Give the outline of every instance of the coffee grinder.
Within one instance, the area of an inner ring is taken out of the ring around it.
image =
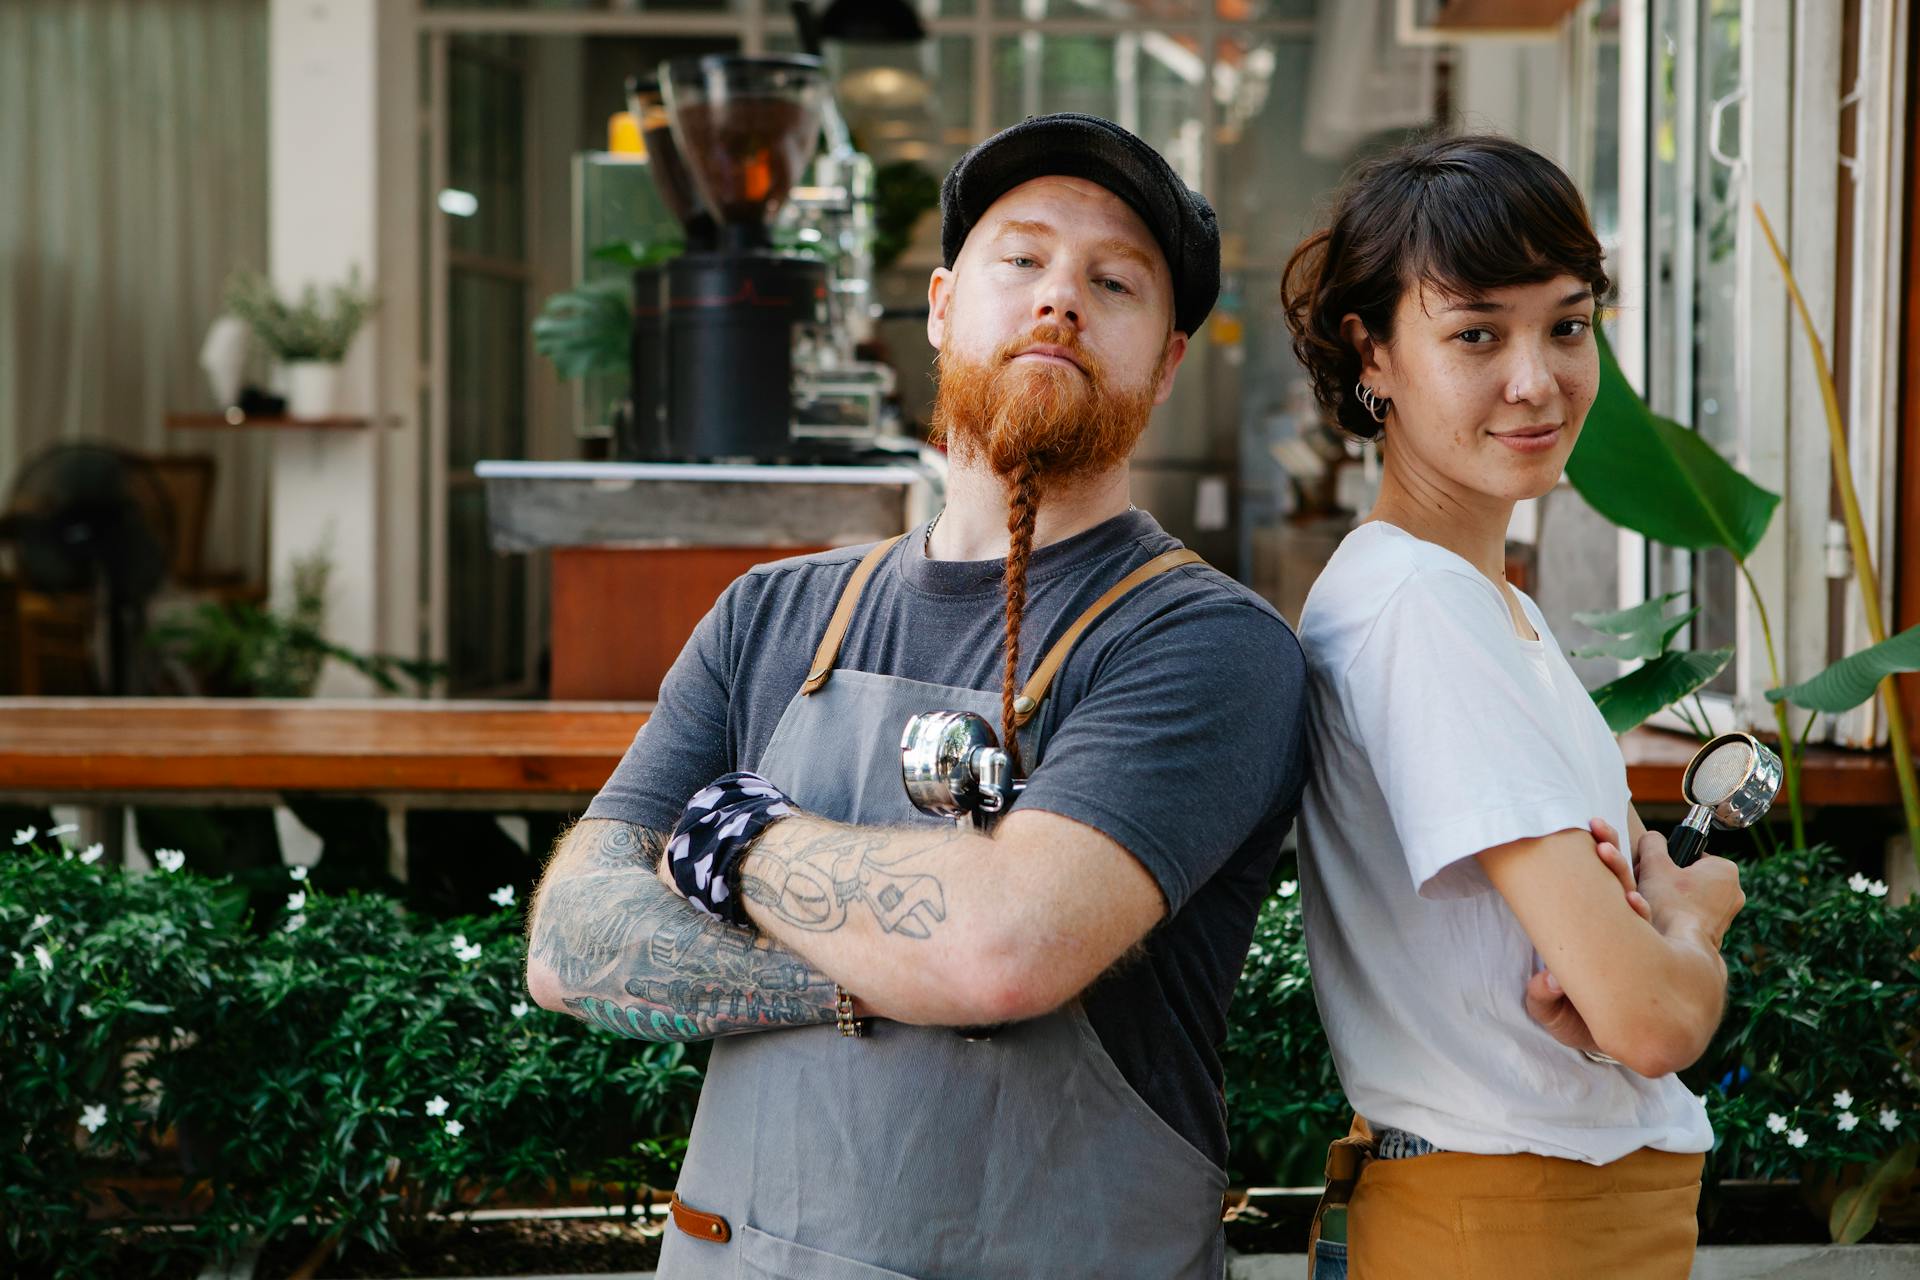
[[[636,276],[635,373],[636,437],[645,432],[648,399],[659,406],[661,455],[678,460],[780,460],[795,456],[792,430],[795,352],[821,340],[825,321],[826,269],[818,259],[781,254],[773,248],[770,226],[817,149],[826,84],[819,59],[801,56],[755,57],[716,55],[668,62],[660,67],[658,108],[664,108],[664,136],[640,102],[643,134],[663,200],[688,230],[688,250],[662,267],[657,283],[662,304],[653,317],[644,316],[647,283]]]

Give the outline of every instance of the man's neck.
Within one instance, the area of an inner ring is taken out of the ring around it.
[[[938,560],[983,560],[1004,558],[1009,550],[1007,485],[979,460],[956,453],[950,454],[946,506],[928,542],[927,555]],[[1124,464],[1089,478],[1049,484],[1043,489],[1035,521],[1034,548],[1065,540],[1130,509],[1130,482],[1128,465]]]

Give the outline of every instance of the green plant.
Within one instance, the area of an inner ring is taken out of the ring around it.
[[[252,604],[201,603],[185,614],[159,620],[147,633],[147,643],[184,661],[200,673],[209,692],[224,696],[308,697],[312,692],[328,659],[346,663],[389,693],[402,693],[401,675],[423,687],[445,676],[443,664],[389,655],[360,653],[328,640],[323,632],[331,564],[324,553],[316,553],[292,562],[292,606],[286,613]]]
[[[874,207],[875,228],[874,263],[876,271],[884,271],[895,263],[910,245],[914,228],[924,213],[939,206],[940,179],[924,166],[914,161],[895,161],[879,168],[875,174]]]
[[[1262,907],[1232,1005],[1222,1057],[1229,1121],[1232,1127],[1231,1174],[1236,1185],[1313,1185],[1321,1178],[1327,1144],[1347,1130],[1350,1112],[1336,1075],[1314,1001],[1296,880],[1282,880]]]
[[[1831,472],[1840,495],[1856,581],[1873,644],[1868,649],[1840,661],[1846,673],[1822,684],[1822,676],[1788,689],[1775,687],[1766,694],[1777,706],[1790,700],[1814,712],[1848,710],[1873,696],[1873,683],[1843,706],[1840,700],[1856,691],[1855,681],[1868,671],[1876,672],[1900,789],[1912,855],[1920,867],[1920,792],[1901,705],[1894,686],[1893,673],[1920,668],[1920,626],[1889,640],[1880,607],[1880,590],[1854,484],[1847,439],[1836,387],[1817,328],[1789,264],[1759,203],[1753,209],[1785,282],[1808,342],[1822,393],[1830,446]]]
[[[362,288],[357,267],[351,270],[345,283],[330,286],[324,293],[309,283],[295,302],[288,303],[262,273],[244,271],[233,274],[226,287],[226,308],[249,325],[255,336],[281,361],[342,362],[358,330],[379,304],[374,295]]]
[[[1872,1226],[1880,1192],[1911,1169],[1920,1145],[1920,932],[1920,900],[1896,904],[1883,883],[1844,873],[1844,866],[1830,849],[1780,852],[1742,867],[1747,902],[1724,947],[1729,975],[1727,1012],[1708,1052],[1686,1077],[1705,1096],[1717,1137],[1711,1164],[1714,1178],[1832,1178],[1841,1188],[1828,1226],[1835,1241],[1857,1241]]]
[[[1707,651],[1669,650],[1672,640],[1700,610],[1696,608],[1671,617],[1666,610],[1685,593],[1675,592],[1622,611],[1607,613],[1574,613],[1574,620],[1614,638],[1600,644],[1573,651],[1573,657],[1641,661],[1642,666],[1592,691],[1592,696],[1614,734],[1627,732],[1664,707],[1677,706],[1720,673],[1733,656],[1731,647]]]
[[[241,1243],[286,1233],[298,1219],[347,1246],[381,1249],[428,1211],[462,1212],[511,1191],[540,1193],[585,1177],[603,1198],[630,1204],[674,1175],[700,1073],[682,1046],[640,1046],[528,1007],[517,911],[503,889],[501,909],[485,918],[427,922],[379,896],[328,896],[288,874],[284,908],[252,917],[231,882],[196,876],[184,855],[156,852],[162,871],[127,875],[64,847],[33,844],[0,855],[0,938],[15,954],[0,961],[0,1221],[0,1273],[103,1275],[113,1223],[88,1214],[111,1193],[139,1221],[163,1210],[127,1189],[127,1173],[160,1171],[160,1136],[177,1135],[176,1166],[200,1196],[184,1245],[199,1259],[229,1254]]]
[[[1920,866],[1920,784],[1916,784],[1910,744],[1892,681],[1893,673],[1920,669],[1920,627],[1889,638],[1880,615],[1878,585],[1860,516],[1837,395],[1812,318],[1762,210],[1754,210],[1779,265],[1810,343],[1826,410],[1832,469],[1842,499],[1857,580],[1874,644],[1801,683],[1786,685],[1779,662],[1766,602],[1746,564],[1769,526],[1780,496],[1753,484],[1695,433],[1652,412],[1626,382],[1603,337],[1599,337],[1601,376],[1597,398],[1566,470],[1570,483],[1604,516],[1655,541],[1694,551],[1723,550],[1731,555],[1749,590],[1765,645],[1772,685],[1765,694],[1773,706],[1795,847],[1805,846],[1805,810],[1800,784],[1800,762],[1806,738],[1819,712],[1845,712],[1881,692],[1913,855]],[[1809,710],[1798,735],[1791,731],[1787,711],[1789,701]],[[1708,674],[1689,690],[1669,681],[1677,702],[1712,677]]]

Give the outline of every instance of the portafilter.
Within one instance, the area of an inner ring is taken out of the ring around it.
[[[1011,761],[988,721],[973,712],[935,710],[910,716],[901,741],[902,776],[907,795],[916,808],[929,815],[969,823],[977,829],[985,830],[992,818],[1007,809],[1024,788],[1025,780],[1012,777]]]
[[[1736,829],[1749,828],[1766,814],[1778,794],[1784,771],[1779,757],[1749,733],[1735,732],[1714,737],[1696,753],[1682,777],[1682,794],[1693,807],[1669,838],[1668,853],[1676,865],[1687,866],[1703,854],[1711,828]]]

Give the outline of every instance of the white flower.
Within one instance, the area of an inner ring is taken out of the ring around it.
[[[451,944],[452,949],[457,952],[467,948],[468,941],[464,933],[457,933],[453,938]]]
[[[1778,1113],[1770,1113],[1767,1118],[1766,1125],[1769,1131],[1775,1134],[1783,1133],[1788,1128],[1788,1121],[1786,1117]]]
[[[156,864],[169,873],[178,872],[184,866],[185,857],[183,852],[173,849],[157,849],[153,856]]]
[[[302,913],[294,913],[287,918],[284,925],[284,930],[289,933],[294,932],[303,927],[308,918]]]
[[[1856,892],[1866,892],[1870,882],[1864,874],[1855,872],[1847,882],[1849,887]]]
[[[1835,1119],[1835,1123],[1841,1132],[1850,1132],[1858,1125],[1858,1117],[1850,1111],[1842,1111]]]
[[[29,932],[37,931],[42,929],[53,919],[50,915],[42,913],[35,916],[29,927]]]
[[[437,1095],[424,1104],[425,1113],[430,1117],[438,1117],[445,1114],[450,1104],[443,1096]]]
[[[308,868],[305,866],[295,866],[289,869],[290,878],[296,881],[302,882],[306,880],[308,876]]]
[[[1878,990],[1882,988],[1883,984],[1882,980],[1873,980],[1869,983],[1870,990]]]
[[[306,895],[304,891],[290,893],[287,899],[286,909],[290,912],[299,912],[303,910],[306,904]]]
[[[29,826],[15,831],[13,841],[14,845],[24,845],[33,840],[38,833],[36,827]]]
[[[1799,1149],[1805,1146],[1808,1139],[1805,1131],[1799,1128],[1793,1128],[1786,1136],[1787,1144],[1795,1149]]]
[[[90,1019],[94,1017],[94,1012],[92,1006],[88,1003],[82,1002],[75,1007],[77,1011],[82,1017]]]
[[[105,846],[101,843],[97,842],[88,846],[79,856],[82,862],[88,864],[95,863],[103,854]]]
[[[1284,880],[1277,887],[1278,895],[1282,898],[1291,898],[1297,891],[1298,886],[1296,881],[1290,880]]]
[[[1899,1113],[1892,1109],[1884,1108],[1879,1111],[1877,1118],[1878,1122],[1885,1131],[1892,1131],[1897,1129],[1900,1123]]]
[[[44,971],[50,971],[53,966],[52,958],[48,950],[44,945],[36,944],[33,948],[33,955],[40,968]]]
[[[530,1006],[525,1000],[514,1002],[510,1007],[510,1012],[516,1019],[524,1017],[530,1010]]]
[[[500,907],[510,906],[514,902],[515,894],[513,886],[507,885],[501,887],[489,895],[490,900]]]
[[[52,827],[46,834],[51,837],[58,837],[75,833],[79,830],[78,824],[68,823]]]
[[[107,1119],[106,1106],[102,1104],[91,1104],[83,1107],[80,1124],[91,1133],[95,1132],[105,1124]]]
[[[1853,1105],[1853,1098],[1850,1091],[1844,1090],[1833,1094],[1833,1107],[1844,1111]]]
[[[463,1132],[464,1126],[458,1119],[450,1119],[445,1122],[445,1131],[449,1136],[458,1137]]]
[[[71,847],[62,844],[62,855],[63,861],[69,861],[73,859],[74,853]]]
[[[482,947],[477,943],[455,951],[456,956],[460,961],[469,963],[478,959],[482,953]]]
[[[1888,892],[1888,887],[1885,882],[1875,879],[1867,888],[1868,895],[1875,898],[1881,898],[1886,896]]]

